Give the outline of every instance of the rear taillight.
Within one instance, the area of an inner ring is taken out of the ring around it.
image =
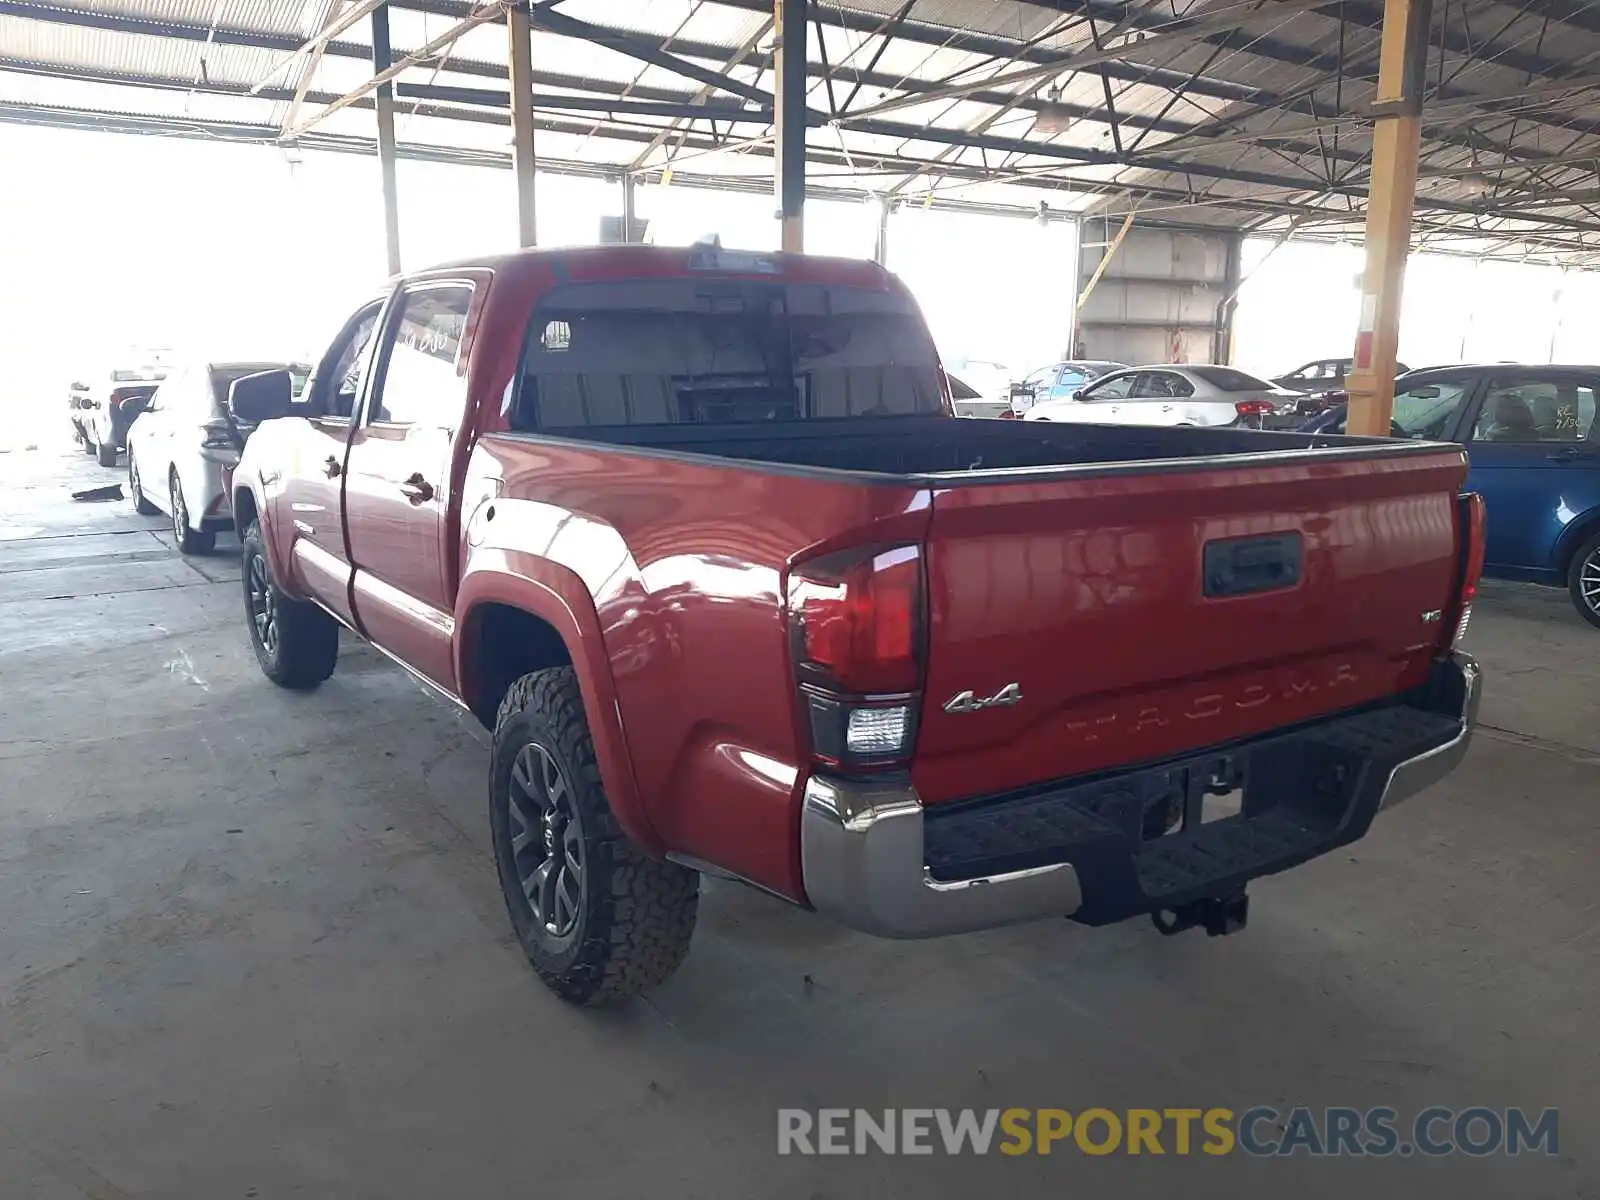
[[[1486,508],[1482,495],[1477,493],[1464,493],[1457,498],[1463,540],[1460,555],[1460,587],[1456,603],[1451,644],[1453,648],[1459,645],[1467,633],[1471,617],[1473,603],[1476,597],[1484,566],[1486,543]]]
[[[1239,417],[1257,417],[1270,415],[1275,412],[1275,407],[1271,402],[1262,400],[1245,400],[1236,402],[1236,412]]]
[[[1008,408],[1000,413],[998,419],[1010,419],[1012,420],[1021,419],[1021,414],[1012,409]]]
[[[237,461],[238,455],[235,433],[230,422],[223,417],[202,422],[200,427],[202,435],[201,448],[201,456],[207,460],[230,464]]]
[[[923,565],[919,547],[908,545],[851,550],[808,561],[791,570],[786,594],[792,656],[815,755],[822,762],[850,768],[878,768],[905,762],[914,743],[923,677],[924,608]]]

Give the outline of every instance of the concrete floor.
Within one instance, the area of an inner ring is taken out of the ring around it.
[[[232,555],[185,561],[172,553],[160,519],[65,500],[68,488],[120,478],[81,457],[10,453],[0,465],[0,1198],[28,1198],[700,1196],[711,1197],[960,1196],[999,1186],[1024,1195],[1390,1197],[1438,1184],[1457,1197],[1599,1195],[1600,1023],[1599,640],[1556,593],[1491,586],[1471,637],[1490,674],[1485,727],[1460,773],[1383,820],[1365,843],[1253,888],[1252,925],[1241,937],[1163,939],[1146,923],[1090,931],[1063,921],[921,945],[869,941],[737,886],[710,884],[688,966],[651,998],[601,1013],[570,1010],[543,990],[510,940],[489,857],[482,733],[369,650],[347,644],[337,676],[313,696],[288,695],[260,678],[246,640]],[[777,1158],[778,1107],[1250,1107],[1254,1105],[1560,1106],[1559,1157],[1351,1160],[1085,1156],[1068,1147],[1047,1158]]]

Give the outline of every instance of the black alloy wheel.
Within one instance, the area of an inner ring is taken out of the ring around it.
[[[247,591],[250,616],[260,644],[269,656],[276,655],[278,644],[278,633],[274,587],[268,572],[265,558],[258,553],[248,557],[247,578]]]
[[[570,939],[577,927],[582,910],[585,880],[585,860],[582,821],[569,783],[553,755],[539,743],[530,743],[517,755],[511,771],[508,809],[512,854],[518,880],[534,921],[557,941]]]

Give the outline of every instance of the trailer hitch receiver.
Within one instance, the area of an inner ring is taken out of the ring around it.
[[[1159,910],[1151,914],[1156,928],[1165,936],[1171,936],[1196,927],[1203,928],[1209,937],[1224,936],[1243,930],[1248,922],[1248,896],[1242,891],[1227,896],[1202,898],[1171,909]]]

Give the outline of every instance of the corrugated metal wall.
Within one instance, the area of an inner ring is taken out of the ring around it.
[[[1229,232],[1208,233],[1135,225],[1127,232],[1078,315],[1074,351],[1075,356],[1137,364],[1168,362],[1209,362],[1226,355],[1219,325],[1219,307],[1237,285],[1241,239]],[[1121,220],[1088,219],[1082,223],[1078,275],[1078,292],[1087,286],[1121,226]]]

